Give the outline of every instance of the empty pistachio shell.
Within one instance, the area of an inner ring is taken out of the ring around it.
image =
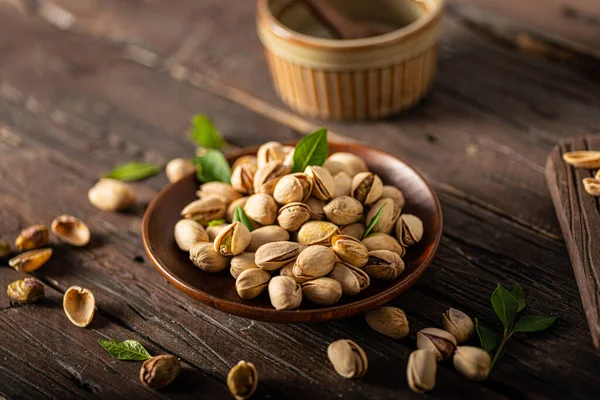
[[[435,354],[437,361],[442,361],[448,359],[453,353],[457,345],[455,337],[450,333],[444,330],[436,328],[426,328],[417,332],[416,339],[417,337],[417,347],[420,349],[426,349],[431,351]]]
[[[20,251],[25,251],[35,249],[43,246],[48,243],[48,230],[46,226],[41,224],[37,224],[26,228],[21,231],[19,235],[15,241],[16,248]]]
[[[405,199],[402,191],[397,188],[393,186],[388,185],[384,185],[382,189],[382,193],[381,198],[392,198],[395,203],[397,207],[401,210],[405,205]]]
[[[365,374],[368,368],[368,361],[365,351],[357,344],[350,340],[341,339],[330,344],[327,351],[328,357],[333,365],[336,372],[341,376],[345,378],[359,378]]]
[[[251,242],[245,251],[252,252],[256,252],[259,247],[267,243],[282,241],[289,241],[290,237],[288,231],[281,227],[276,225],[268,225],[253,230],[251,233]]]
[[[267,272],[258,268],[252,268],[241,272],[236,281],[235,287],[239,296],[244,299],[253,299],[259,295],[267,288],[271,275]]]
[[[4,259],[9,257],[12,251],[11,248],[10,243],[6,242],[7,241],[0,240],[0,259]]]
[[[328,220],[337,225],[349,225],[360,221],[363,216],[363,205],[357,200],[348,196],[342,196],[334,199],[322,208]]]
[[[407,378],[409,386],[414,392],[419,393],[432,390],[435,386],[437,367],[437,361],[434,353],[428,350],[421,349],[412,352],[409,357],[407,368]]]
[[[240,222],[236,221],[231,224],[220,232],[218,236],[215,238],[214,245],[214,250],[225,256],[233,256],[242,253],[247,247],[250,242],[250,232],[247,227]]]
[[[600,168],[600,151],[574,151],[570,152],[563,153],[563,160],[569,164],[573,166],[578,168],[595,169]]]
[[[312,303],[320,305],[329,306],[338,302],[342,295],[342,288],[340,283],[332,278],[325,277],[321,277],[306,282],[302,284],[302,288],[303,298],[305,298]]]
[[[332,237],[340,233],[339,228],[334,224],[330,222],[320,221],[310,221],[301,226],[298,232],[298,236],[297,238],[298,242],[308,245],[321,245],[330,246]]]
[[[266,271],[273,271],[278,269],[288,263],[296,260],[303,247],[298,243],[285,241],[268,243],[258,248],[255,255],[255,261],[258,267]]]
[[[214,250],[214,246],[213,243],[205,242],[199,242],[192,246],[190,250],[190,258],[194,265],[207,272],[219,272],[227,268],[229,264],[229,258],[222,255]]]
[[[262,193],[256,194],[249,197],[244,207],[244,211],[249,218],[261,225],[270,225],[275,222],[278,208],[274,200],[270,195]]]
[[[298,202],[294,202],[282,206],[278,213],[277,221],[281,227],[291,232],[297,231],[305,223],[310,220],[311,216],[310,209],[306,204]]]
[[[331,272],[327,276],[339,282],[342,288],[342,294],[352,296],[357,294],[370,285],[370,279],[366,272],[352,265],[339,262],[337,262]]]
[[[146,387],[155,389],[159,389],[167,386],[175,380],[181,370],[180,362],[177,357],[170,355],[161,355],[152,357],[144,362],[140,371],[140,382]]]
[[[306,202],[306,203],[309,207],[311,212],[311,220],[320,221],[318,220],[323,220],[325,219],[325,215],[323,209],[326,203],[322,200],[318,199],[314,197],[309,197],[309,198]]]
[[[226,220],[229,222],[233,222],[233,219],[236,208],[239,207],[244,208],[245,205],[249,197],[241,197],[231,202],[227,208],[226,215]]]
[[[294,202],[303,202],[307,200],[311,194],[313,187],[313,181],[306,173],[295,173],[294,174],[286,175],[280,179],[276,186],[275,185],[273,196],[276,202],[280,204],[286,204]]]
[[[73,324],[79,327],[86,327],[93,319],[95,311],[95,299],[93,294],[90,290],[76,286],[71,286],[65,293],[63,299],[63,307],[66,315]]]
[[[330,155],[326,160],[323,166],[330,171],[333,176],[341,172],[347,173],[350,177],[354,177],[357,173],[369,171],[365,162],[358,156],[354,154],[345,152],[338,152]]]
[[[229,224],[228,224],[222,223],[224,224],[216,225],[208,225],[205,229],[209,237],[209,242],[213,242],[216,238],[225,228],[229,226]]]
[[[231,184],[234,189],[241,193],[250,195],[254,193],[254,177],[258,167],[254,164],[245,163],[237,166],[233,169],[231,177]]]
[[[296,282],[293,278],[286,276],[275,276],[270,281],[268,285],[268,292],[271,303],[276,310],[285,310],[298,308],[302,301],[302,290],[300,284]]]
[[[174,231],[174,238],[179,248],[184,251],[189,251],[193,245],[199,242],[208,242],[209,238],[208,234],[204,228],[196,221],[188,219],[182,219],[175,224]]]
[[[175,158],[168,162],[165,168],[165,172],[168,180],[172,183],[178,181],[184,177],[196,171],[196,168],[191,161],[191,160],[183,158]]]
[[[584,187],[585,191],[589,194],[593,196],[600,196],[600,181],[597,177],[591,178],[593,177],[587,177],[582,180]]]
[[[375,250],[368,253],[369,257],[367,263],[363,269],[371,278],[385,280],[395,280],[404,270],[405,266],[403,260],[395,253],[388,250]]]
[[[452,334],[456,339],[457,343],[461,344],[469,340],[474,332],[474,325],[472,319],[462,311],[450,307],[443,315],[443,325],[444,329]]]
[[[37,249],[22,253],[9,260],[9,265],[17,271],[22,272],[32,272],[36,270],[45,264],[49,260],[52,255],[53,251],[49,247],[44,249]]]
[[[260,193],[272,195],[274,192],[275,187],[281,178],[291,172],[291,168],[282,164],[282,161],[271,161],[264,165],[259,167],[255,174],[253,184],[255,193]]]
[[[135,200],[135,193],[131,186],[118,180],[103,178],[93,187],[88,192],[88,198],[91,204],[100,210],[109,211],[118,211],[123,210],[131,206]]]
[[[368,227],[378,213],[382,206],[383,206],[380,217],[374,225],[371,231],[372,233],[379,232],[389,234],[393,231],[396,223],[400,215],[401,210],[391,198],[381,198],[376,202],[374,203],[365,218],[365,223]]]
[[[254,268],[258,268],[255,262],[255,253],[245,252],[232,258],[230,262],[230,272],[234,279],[237,279],[240,274],[244,271],[248,269]]]
[[[419,242],[422,238],[424,230],[422,221],[417,217],[413,215],[407,214],[401,215],[396,224],[396,236],[403,247],[407,247]]]
[[[90,231],[86,224],[81,219],[68,215],[62,215],[52,220],[51,229],[54,234],[62,240],[74,246],[84,246],[89,243],[91,236]]]
[[[226,211],[226,205],[221,197],[207,196],[189,203],[181,212],[181,215],[185,218],[194,220],[204,226],[210,221],[223,218]]]
[[[361,240],[365,232],[366,228],[364,224],[360,223],[356,223],[348,225],[347,225],[341,228],[341,234],[344,235],[353,237],[359,240]]]
[[[367,263],[369,256],[369,252],[366,246],[359,240],[351,236],[337,235],[332,238],[332,248],[339,259],[356,267],[362,267]]]
[[[368,312],[365,316],[365,318],[369,326],[376,331],[384,335],[397,339],[404,339],[409,333],[409,325],[405,312],[399,308],[395,307],[383,306]]]
[[[44,296],[44,286],[40,281],[34,278],[28,277],[24,279],[15,281],[9,284],[7,290],[7,294],[11,299],[21,303],[33,303]]]
[[[196,193],[200,199],[212,197],[217,197],[223,202],[225,206],[229,205],[231,202],[243,196],[237,191],[229,184],[222,182],[214,182],[210,182],[204,183],[200,185],[199,189]]]
[[[479,381],[484,380],[488,377],[491,367],[491,358],[489,354],[481,348],[468,346],[457,346],[455,352],[453,359],[453,363],[457,371],[466,378],[469,379]]]
[[[336,260],[335,253],[329,248],[324,246],[314,245],[306,248],[300,253],[293,268],[293,272],[296,277],[303,278],[315,278],[324,276],[331,272],[335,264]]]
[[[227,378],[227,385],[231,393],[236,400],[245,400],[251,397],[255,391],[258,384],[258,374],[254,364],[243,361],[241,361],[229,371]]]
[[[288,152],[285,147],[280,143],[275,141],[271,141],[265,143],[259,147],[256,157],[258,166],[261,167],[273,161],[281,161],[283,162]]]
[[[233,163],[233,164],[231,168],[233,170],[238,166],[247,164],[252,165],[256,168],[258,167],[257,164],[257,157],[253,155],[245,155],[240,157]]]
[[[322,200],[329,200],[334,196],[335,192],[335,182],[332,176],[328,170],[322,167],[316,166],[309,166],[305,168],[305,173],[312,179],[313,183],[312,196]]]
[[[369,172],[362,172],[354,176],[352,184],[351,195],[362,203],[367,205],[372,204],[378,200],[382,196],[383,185],[379,176]]]
[[[404,247],[393,237],[387,234],[381,233],[373,233],[366,237],[362,241],[365,245],[369,251],[380,250],[388,250],[393,252],[397,254],[401,257],[405,256],[406,251]]]

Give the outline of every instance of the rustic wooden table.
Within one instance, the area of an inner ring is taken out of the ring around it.
[[[256,398],[420,398],[408,390],[404,373],[409,353],[415,348],[414,333],[423,327],[440,325],[441,313],[451,305],[479,318],[488,326],[499,328],[488,299],[497,283],[523,285],[532,314],[556,314],[560,320],[547,332],[514,337],[489,380],[479,383],[463,380],[449,364],[440,364],[437,387],[427,398],[597,399],[600,388],[600,357],[593,347],[569,260],[544,179],[545,156],[562,137],[597,132],[600,126],[599,62],[600,10],[596,0],[574,0],[566,4],[551,0],[449,0],[445,19],[437,83],[431,96],[413,111],[384,121],[352,124],[314,121],[293,114],[274,95],[255,29],[253,0],[226,0],[61,0],[29,3],[26,16],[5,0],[0,5],[0,237],[12,241],[20,229],[66,212],[84,218],[94,232],[90,246],[76,250],[57,243],[52,261],[34,274],[47,285],[47,299],[33,306],[11,306],[6,296],[0,296],[0,394],[8,398],[230,398],[224,380],[229,369],[242,358],[256,364],[261,378]],[[134,212],[116,215],[99,211],[89,204],[85,194],[100,174],[125,161],[142,160],[163,163],[177,156],[193,156],[194,148],[185,133],[191,114],[208,113],[231,143],[241,147],[271,140],[294,140],[323,124],[342,137],[367,142],[401,156],[420,169],[434,186],[443,206],[445,229],[438,256],[424,278],[392,304],[405,309],[411,323],[411,337],[400,342],[370,331],[362,317],[315,325],[280,325],[256,322],[223,314],[196,302],[167,284],[145,257],[139,231],[145,204],[167,183],[163,175],[135,185],[142,202]],[[138,339],[154,354],[169,353],[180,357],[185,367],[180,377],[165,391],[143,389],[138,380],[139,363],[112,360],[97,343],[97,338]],[[362,380],[344,380],[335,374],[325,355],[328,344],[337,338],[353,338],[369,355],[369,372]],[[73,284],[93,290],[99,307],[93,324],[85,330],[74,327],[63,314],[61,303],[63,291]],[[0,268],[0,287],[25,276],[8,268]]]

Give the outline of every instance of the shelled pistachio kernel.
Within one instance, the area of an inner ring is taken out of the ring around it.
[[[30,226],[21,231],[15,242],[17,249],[22,252],[24,251],[31,250],[44,246],[48,243],[48,230],[46,226],[42,224]]]
[[[7,292],[8,295],[11,299],[21,303],[33,303],[44,296],[44,286],[38,279],[27,277],[24,279],[15,281],[8,285]]]

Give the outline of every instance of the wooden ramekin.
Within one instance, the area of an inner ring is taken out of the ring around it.
[[[300,33],[287,26],[284,21],[295,21],[296,16],[289,13],[296,12],[299,19],[306,18],[306,10],[299,6],[290,5],[289,0],[258,0],[258,33],[264,47],[275,88],[280,98],[293,109],[303,114],[318,118],[355,120],[379,118],[402,111],[412,106],[425,96],[431,87],[435,76],[442,7],[443,0],[359,0],[370,5],[368,13],[385,12],[386,8],[377,6],[386,3],[405,7],[415,20],[402,28],[378,36],[352,40],[325,39]],[[339,6],[352,3],[347,0],[340,0]],[[389,12],[382,20],[389,20]],[[415,18],[415,9],[421,14]]]

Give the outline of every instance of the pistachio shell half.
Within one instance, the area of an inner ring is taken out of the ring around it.
[[[302,301],[302,291],[301,287],[293,278],[285,276],[275,276],[270,281],[268,285],[268,292],[271,303],[276,310],[285,310],[298,308]]]
[[[255,255],[255,261],[258,267],[266,271],[273,271],[278,269],[288,263],[296,260],[303,247],[298,243],[285,241],[268,243],[258,248]]]
[[[332,278],[325,277],[321,277],[306,282],[302,284],[302,288],[303,298],[305,298],[309,301],[318,305],[329,306],[338,302],[342,295],[342,288],[340,283]]]
[[[312,196],[322,200],[329,200],[334,196],[335,192],[335,182],[330,172],[326,169],[322,167],[318,166],[309,166],[305,168],[305,172],[308,176],[312,178],[313,183]]]
[[[382,182],[378,175],[376,175],[370,172],[362,172],[354,176],[352,184],[351,195],[362,203],[367,205],[372,204],[380,198],[382,194],[383,186]]]
[[[135,200],[135,193],[131,186],[123,182],[112,179],[104,178],[99,180],[99,182],[88,191],[88,198],[91,204],[97,208],[104,211],[118,211],[123,210],[131,206]]]
[[[275,222],[277,215],[277,205],[274,200],[270,195],[262,193],[256,194],[249,197],[244,207],[244,211],[249,218],[261,225],[270,225]]]
[[[370,278],[366,272],[349,264],[346,264],[338,261],[334,266],[333,270],[329,273],[328,277],[334,279],[340,283],[342,288],[342,294],[352,296],[357,294],[370,285]]]
[[[349,340],[341,339],[330,344],[327,351],[328,357],[337,373],[344,378],[358,378],[364,375],[368,368],[368,360],[366,354],[362,348],[353,341]]]
[[[245,251],[252,252],[256,252],[259,247],[267,243],[282,241],[290,241],[290,236],[287,230],[277,225],[268,225],[253,230],[251,233],[251,242]]]
[[[404,263],[400,257],[394,252],[387,250],[375,250],[368,253],[369,257],[367,264],[363,267],[364,270],[371,278],[385,280],[395,280],[405,269]]]
[[[9,265],[17,271],[22,272],[32,272],[38,269],[42,266],[49,260],[52,255],[53,251],[49,247],[44,249],[37,249],[22,253],[9,260]]]
[[[241,361],[229,371],[227,378],[227,385],[231,393],[236,400],[245,400],[251,397],[255,391],[258,384],[258,374],[254,364],[243,361]]]
[[[215,238],[214,245],[214,250],[219,253],[225,256],[233,256],[242,253],[247,247],[251,239],[249,229],[239,221],[236,221],[231,224],[220,232],[218,236]]]
[[[357,200],[348,196],[342,196],[334,199],[324,206],[323,210],[328,220],[337,225],[348,225],[361,221],[363,214],[363,205]]]
[[[91,235],[90,231],[86,224],[80,219],[76,217],[68,215],[62,215],[52,220],[51,229],[54,234],[62,240],[74,246],[78,246],[79,247],[87,245],[90,241]]]
[[[197,267],[207,272],[219,272],[227,268],[229,264],[229,258],[215,251],[213,243],[205,242],[197,242],[190,250],[190,259]]]
[[[331,222],[319,221],[310,221],[303,224],[298,232],[298,242],[308,245],[321,245],[330,246],[332,237],[341,233],[340,232],[338,226]]]
[[[277,221],[281,227],[291,232],[297,231],[305,223],[310,220],[311,216],[310,209],[306,204],[298,202],[295,202],[284,205],[278,212]]]
[[[19,235],[15,241],[16,248],[20,251],[25,251],[35,249],[43,246],[48,243],[48,230],[46,226],[41,224],[37,224],[26,228],[21,231]]]
[[[369,258],[369,252],[366,246],[359,240],[351,236],[337,235],[332,238],[332,248],[339,259],[356,267],[363,267],[367,262]]]
[[[194,220],[204,226],[212,220],[221,219],[225,215],[226,209],[226,205],[221,197],[207,196],[189,203],[181,212],[181,215],[185,218]]]
[[[76,286],[71,286],[65,293],[63,299],[63,305],[64,311],[70,321],[75,325],[79,327],[86,327],[93,319],[95,312],[95,299],[93,294],[90,290]]]

